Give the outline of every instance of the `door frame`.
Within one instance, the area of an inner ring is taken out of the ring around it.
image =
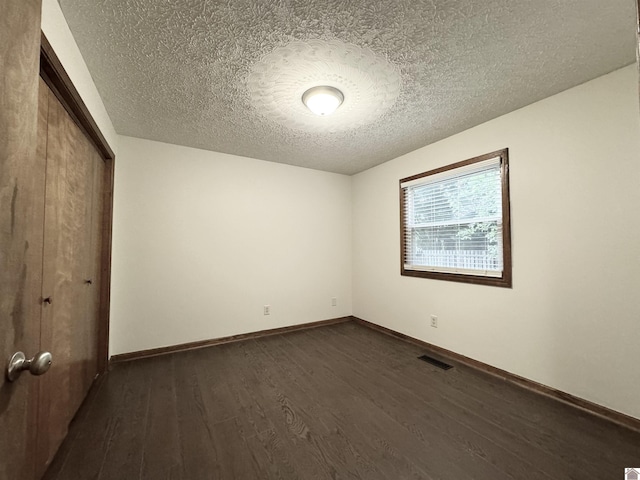
[[[103,232],[100,268],[100,306],[98,320],[97,370],[99,375],[107,372],[109,361],[109,328],[110,306],[111,268],[113,197],[115,155],[99,128],[43,32],[41,32],[40,65],[40,75],[75,122],[95,146],[100,154],[105,164],[104,189],[104,205],[102,223]]]

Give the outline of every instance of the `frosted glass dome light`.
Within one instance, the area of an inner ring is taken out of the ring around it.
[[[304,93],[302,97],[302,102],[315,114],[321,116],[326,116],[334,113],[344,100],[344,96],[341,91],[333,87],[327,86],[317,86],[311,88]]]

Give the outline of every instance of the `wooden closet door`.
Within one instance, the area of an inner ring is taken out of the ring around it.
[[[44,299],[41,332],[41,347],[52,353],[54,364],[41,385],[40,406],[39,451],[40,463],[48,464],[66,435],[69,424],[85,397],[98,371],[97,360],[98,334],[98,276],[101,249],[100,228],[95,217],[102,217],[102,187],[97,177],[104,173],[103,161],[95,148],[45,84],[40,85],[48,91],[48,102],[46,162],[46,179],[42,293]]]
[[[104,192],[106,169],[104,161],[94,148],[92,161],[94,169],[92,189],[91,224],[91,238],[90,251],[91,255],[88,259],[87,272],[87,278],[89,282],[85,283],[87,292],[87,317],[95,320],[91,322],[90,338],[96,350],[93,353],[92,358],[98,359],[100,352],[99,346],[101,294],[102,280],[102,266],[103,252],[105,248],[103,244],[104,234],[104,220],[105,196]],[[92,370],[91,374],[99,373],[99,366],[97,362],[94,366],[97,370]]]

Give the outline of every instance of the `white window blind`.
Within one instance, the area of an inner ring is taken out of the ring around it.
[[[501,156],[401,183],[404,205],[404,268],[410,270],[451,273],[501,278],[503,271],[501,163]]]

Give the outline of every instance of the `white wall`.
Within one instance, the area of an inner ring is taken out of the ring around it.
[[[42,23],[41,27],[44,33],[84,102],[113,151],[117,154],[117,135],[92,78],[68,26],[57,0],[42,0]]]
[[[640,204],[640,119],[638,105],[638,77],[635,64],[356,175],[353,179],[353,267],[354,315],[622,412],[640,418]],[[510,148],[513,265],[514,289],[506,289],[400,276],[398,180],[404,177],[503,148]],[[439,315],[438,329],[429,326],[429,314]]]
[[[116,176],[113,248],[111,326],[111,354],[116,354],[351,315],[351,177],[128,137],[120,137]],[[271,316],[262,315],[264,304],[271,304]],[[337,297],[339,306],[331,307],[331,297]]]

